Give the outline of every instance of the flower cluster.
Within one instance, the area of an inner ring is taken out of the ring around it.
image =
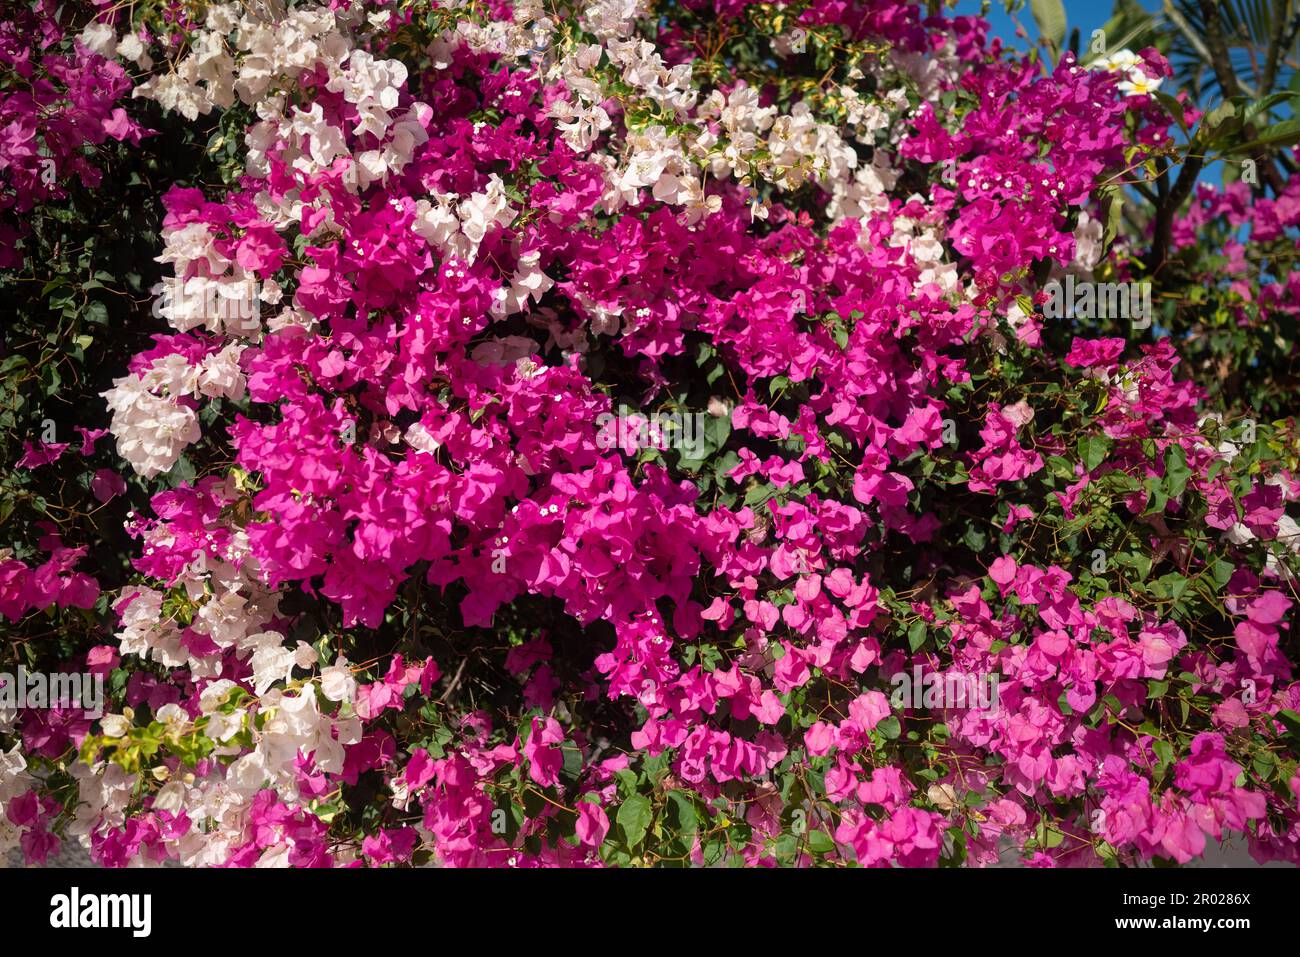
[[[136,64],[132,104],[191,122],[218,113],[238,130],[242,170],[218,185],[169,187],[157,258],[173,284],[221,296],[255,288],[257,309],[236,318],[166,307],[104,396],[114,445],[149,506],[128,516],[133,579],[110,598],[111,646],[86,658],[115,676],[113,713],[33,744],[38,714],[20,716],[22,746],[0,754],[0,810],[31,859],[50,852],[55,822],[101,862],[249,866],[714,864],[988,865],[1009,854],[1040,865],[1195,859],[1212,840],[1246,834],[1255,857],[1300,862],[1295,743],[1300,707],[1289,624],[1300,531],[1286,509],[1300,497],[1289,438],[1234,443],[1167,338],[1133,343],[1083,328],[1063,341],[1033,303],[1049,277],[1130,275],[1132,252],[1103,236],[1099,191],[1112,175],[1167,151],[1174,121],[1152,93],[1170,69],[1154,49],[1086,64],[1007,55],[976,18],[929,16],[915,3],[790,4],[784,24],[745,4],[594,1],[559,19],[533,0],[512,4],[299,4],[271,15],[220,2],[171,38],[106,13],[84,28],[76,49],[108,77]],[[72,568],[83,553],[52,540],[46,566],[0,563],[0,614],[96,603],[99,587]],[[832,82],[795,84],[705,50],[702,34],[718,20],[741,29],[791,69],[812,70],[784,31],[793,22],[833,61]],[[890,702],[891,677],[914,673],[1000,676],[1000,692],[986,708]],[[703,434],[685,448],[611,444],[601,430],[613,415],[699,414]],[[64,807],[29,772],[60,746],[76,750]],[[1243,215],[1237,193],[1201,196],[1175,234],[1189,244],[1204,217]],[[1283,196],[1255,219],[1283,232],[1300,218]],[[45,469],[62,453],[30,448],[27,466]]]
[[[27,229],[27,216],[35,206],[65,197],[74,183],[92,190],[101,180],[93,158],[93,147],[111,139],[138,145],[149,131],[128,115],[121,101],[132,92],[132,80],[121,64],[105,56],[101,45],[75,41],[69,51],[58,48],[65,36],[54,0],[41,0],[32,10],[16,4],[0,18],[0,70],[18,80],[0,92],[0,211],[0,268],[19,268],[24,262],[19,243]]]

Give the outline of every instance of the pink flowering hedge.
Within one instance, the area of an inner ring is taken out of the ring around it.
[[[1300,502],[1294,375],[1300,182],[1277,105],[1183,89],[1158,46],[1108,54],[1005,48],[982,21],[902,0],[739,0],[404,3],[121,5],[40,1],[5,8],[0,33],[0,294],[15,307],[0,355],[0,422],[7,464],[0,482],[0,669],[102,675],[103,714],[70,706],[0,708],[0,845],[37,862],[74,840],[98,863],[242,866],[988,865],[1109,866],[1193,861],[1219,841],[1243,841],[1257,860],[1300,862],[1300,685],[1294,676]],[[1155,321],[1051,315],[1050,286],[1077,283],[1152,283]],[[979,707],[895,694],[898,677],[974,676],[996,676],[997,700]],[[1212,187],[1195,156],[1250,157],[1261,173]]]

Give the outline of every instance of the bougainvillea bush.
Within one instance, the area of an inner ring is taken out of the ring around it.
[[[1035,3],[1045,42],[1010,49],[979,18],[902,0],[675,0],[111,4],[9,4],[0,28],[0,290],[6,304],[0,374],[2,670],[99,676],[103,703],[0,709],[0,845],[38,863],[75,841],[98,863],[227,866],[981,866],[1002,860],[1046,867],[1189,863],[1221,841],[1242,841],[1257,860],[1300,863],[1300,685],[1295,678],[1300,443],[1289,376],[1300,275],[1290,273],[1300,219],[1285,75],[1242,89],[1181,83],[1168,40],[1108,50],[1063,41],[1055,4]],[[1054,309],[1060,285],[1149,290],[1149,315]],[[898,693],[900,676],[930,692],[957,675],[996,678],[993,702]],[[1203,172],[1208,157],[1227,158],[1226,186]]]

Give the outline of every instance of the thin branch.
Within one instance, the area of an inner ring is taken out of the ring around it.
[[[1207,63],[1213,70],[1220,83],[1225,99],[1229,99],[1244,94],[1253,99],[1257,97],[1257,93],[1253,86],[1239,79],[1231,64],[1229,49],[1225,38],[1219,5],[1215,0],[1200,0],[1200,6],[1205,23],[1204,49],[1206,49]]]
[[[1152,273],[1158,272],[1167,260],[1174,217],[1191,192],[1204,164],[1204,157],[1192,154],[1184,161],[1177,179],[1166,195],[1161,187],[1165,187],[1167,170],[1161,168],[1161,177],[1157,184],[1161,200],[1156,209],[1153,243],[1149,256],[1148,267]]]
[[[1283,22],[1276,22],[1271,25],[1269,44],[1264,69],[1258,88],[1266,93],[1271,90],[1276,79],[1278,64],[1281,54],[1284,40],[1283,35],[1287,30],[1287,24]]]

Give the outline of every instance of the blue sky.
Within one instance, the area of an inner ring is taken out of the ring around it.
[[[1067,40],[1071,29],[1079,27],[1081,36],[1081,50],[1085,47],[1092,30],[1102,27],[1111,16],[1112,6],[1111,0],[1064,0],[1067,22]],[[1018,40],[1015,36],[1016,27],[1012,17],[1006,14],[1004,0],[992,0],[987,18],[991,25],[993,35],[1001,37],[1005,43],[1023,48],[1026,44],[1024,40]],[[1015,16],[1033,39],[1037,38],[1036,24],[1026,1]],[[980,13],[981,0],[959,0],[954,11],[960,15],[976,15]],[[1161,7],[1159,0],[1139,0],[1141,6],[1153,11]]]

